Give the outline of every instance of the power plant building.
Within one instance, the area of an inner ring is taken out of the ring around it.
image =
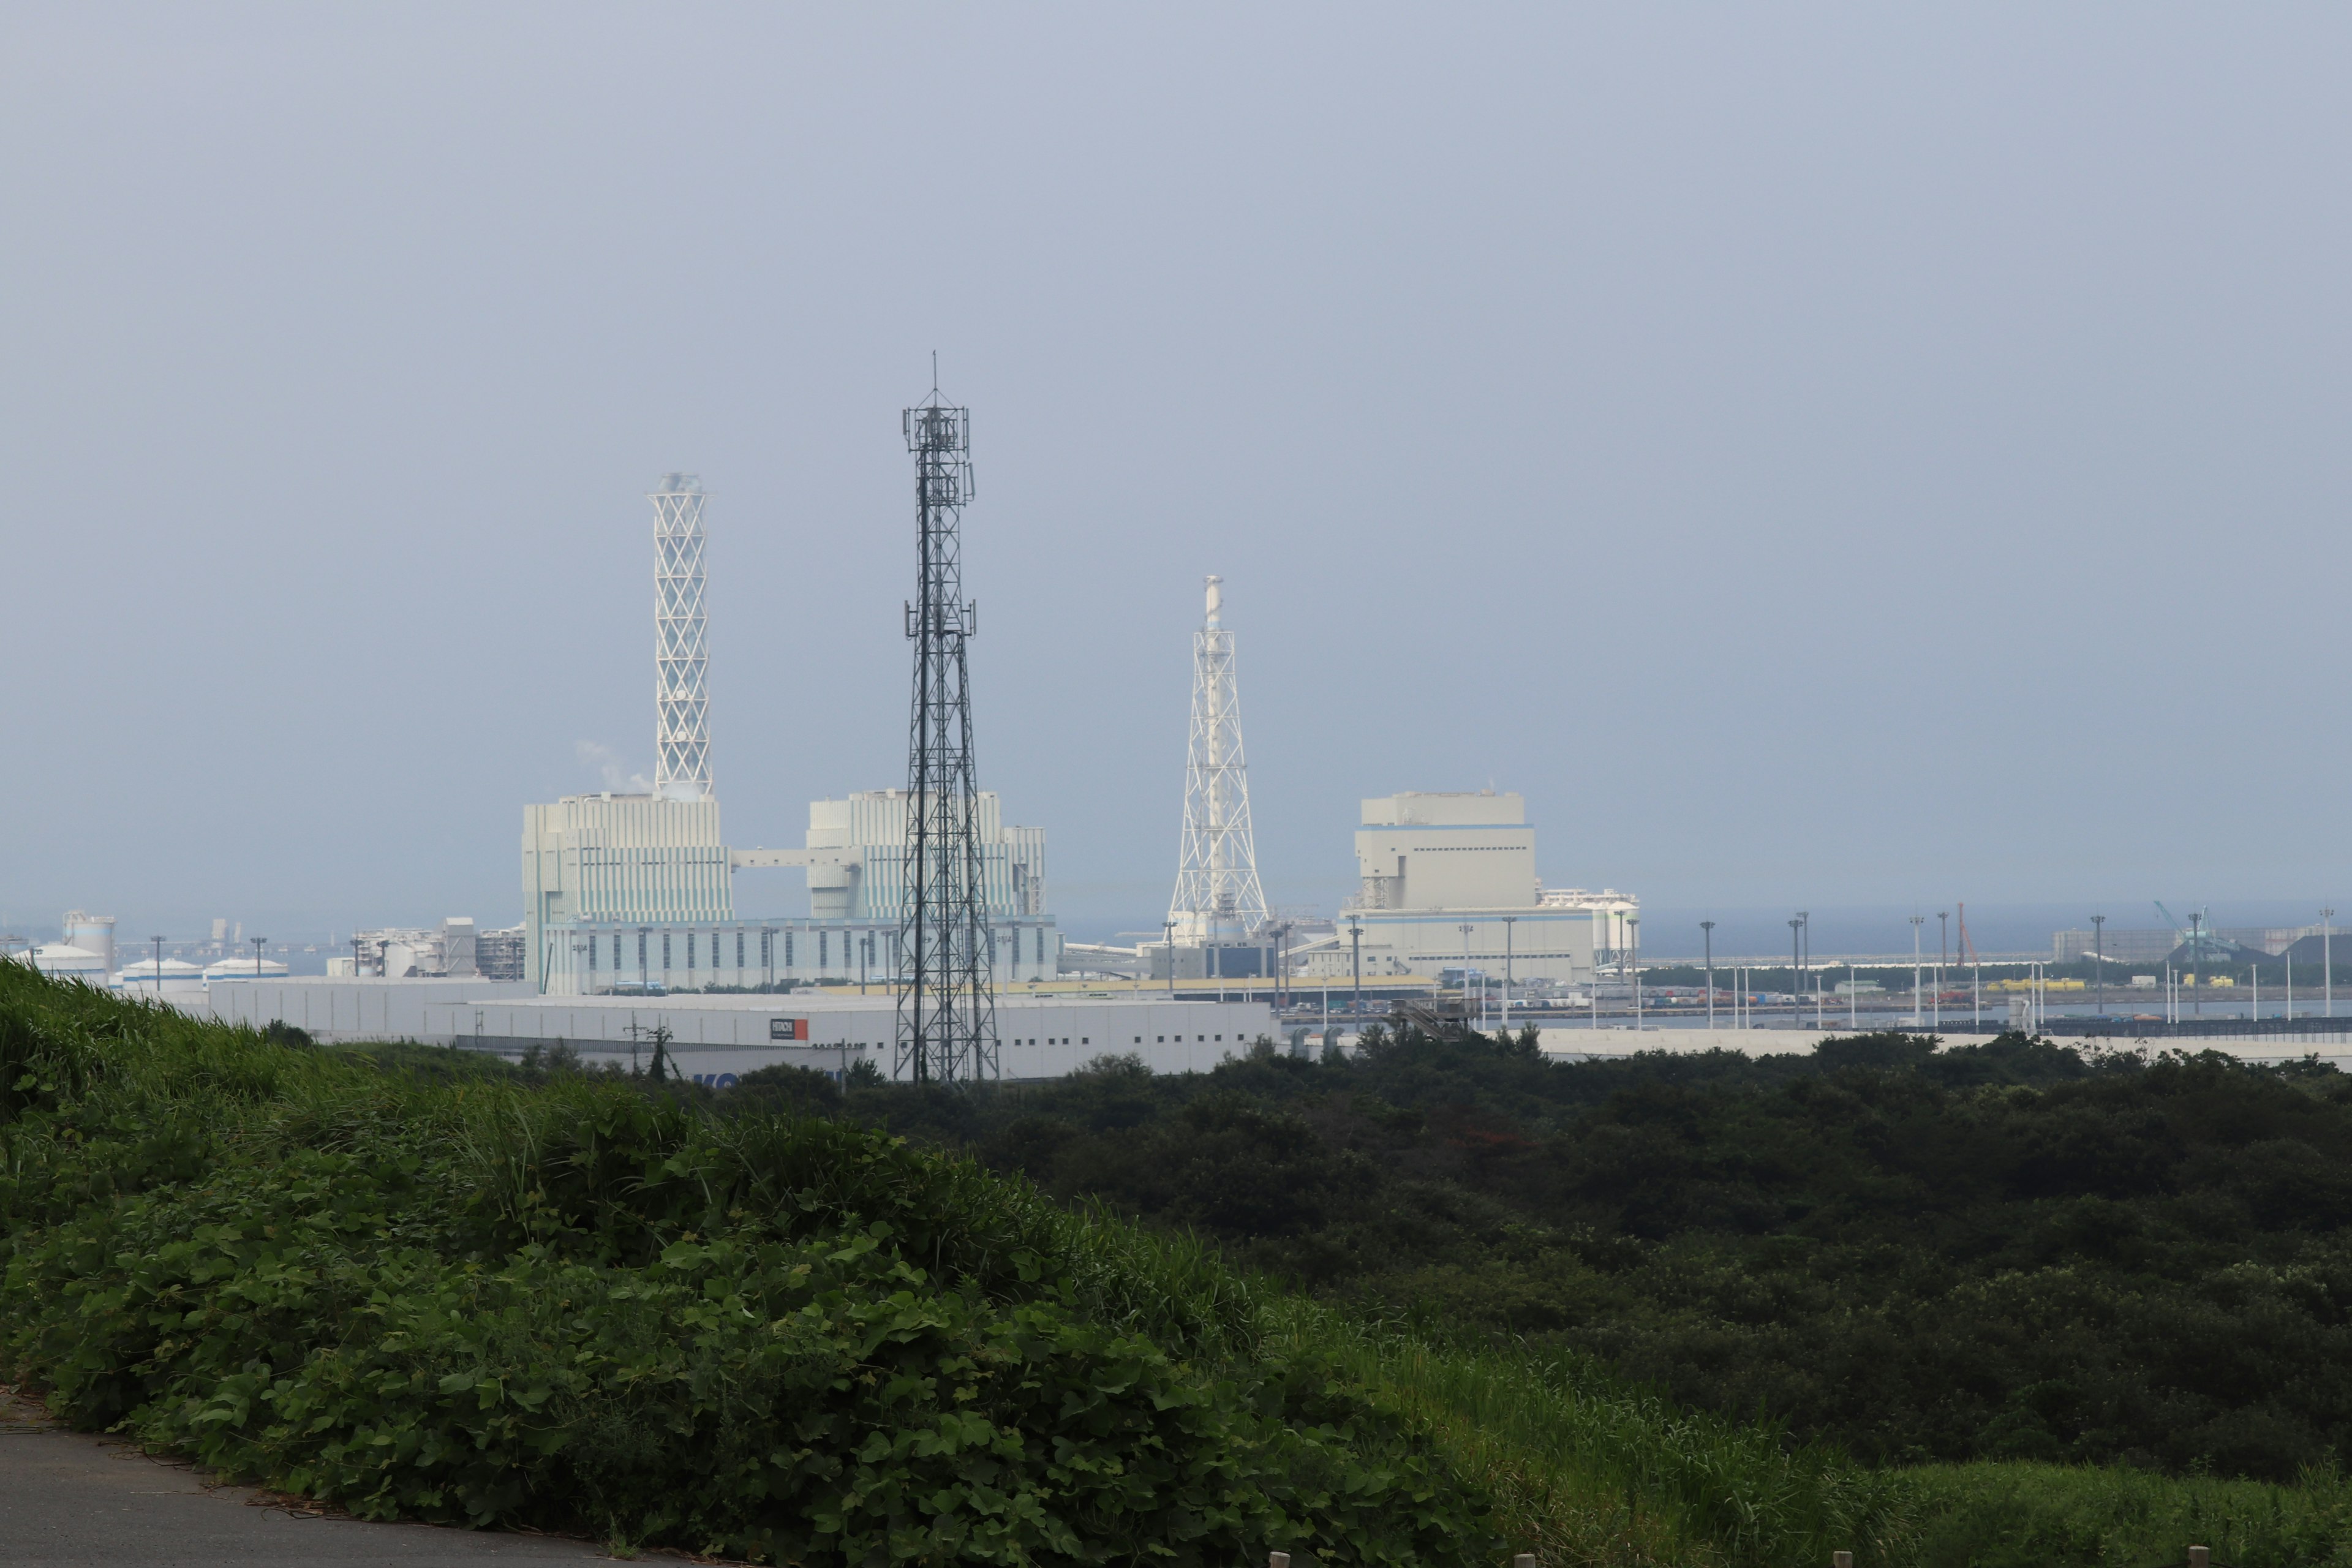
[[[521,846],[523,976],[539,994],[566,995],[771,986],[785,983],[895,980],[908,847],[907,792],[888,789],[812,803],[803,848],[731,850],[726,843],[712,780],[705,593],[704,494],[697,476],[671,473],[655,494],[656,774],[650,793],[588,793],[525,807]],[[989,929],[985,951],[997,984],[1058,977],[1060,940],[1045,905],[1043,830],[1004,825],[997,795],[982,791],[972,801]],[[732,877],[739,868],[805,868],[813,912],[806,918],[744,919],[735,909]]]
[[[730,850],[722,842],[715,800],[685,803],[647,795],[584,795],[526,808],[522,869],[527,908],[528,977],[542,994],[572,994],[889,979],[897,976],[907,848],[907,793],[887,789],[811,803],[803,848]],[[1045,907],[1043,829],[1003,825],[998,795],[982,791],[976,800],[993,971],[1000,984],[1059,977],[1060,935]],[[733,907],[732,873],[740,868],[805,868],[813,912],[807,917],[740,919]]]
[[[1535,828],[1527,823],[1520,794],[1411,792],[1364,801],[1355,843],[1361,887],[1339,915],[1338,936],[1301,953],[1301,975],[1321,979],[1350,974],[1360,951],[1366,975],[1472,969],[1518,979],[1586,984],[1631,948],[1638,901],[1618,893],[1547,895],[1537,878]]]

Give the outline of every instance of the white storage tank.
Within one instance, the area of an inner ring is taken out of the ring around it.
[[[116,970],[115,918],[110,915],[93,915],[79,910],[67,912],[63,918],[62,942],[97,955],[105,973],[111,973]]]
[[[258,959],[249,953],[241,957],[224,959],[207,966],[202,973],[205,985],[226,981],[282,980],[289,975],[287,964],[264,958]]]
[[[66,943],[53,943],[32,948],[27,956],[32,965],[42,973],[56,978],[79,980],[104,988],[110,981],[103,959],[97,953]]]

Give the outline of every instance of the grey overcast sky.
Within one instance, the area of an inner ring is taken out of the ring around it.
[[[1047,828],[1051,897],[1073,927],[1157,917],[1173,874],[1200,575],[1221,572],[1238,642],[1261,866],[1274,900],[1330,908],[1349,885],[1359,796],[1492,784],[1527,794],[1547,883],[1629,888],[1660,907],[2018,902],[2199,900],[2352,901],[2344,798],[2352,13],[2340,7],[2166,5],[50,5],[0,12],[0,917],[26,924],[77,904],[182,935],[214,913],[291,933],[464,914],[514,921],[520,806],[651,768],[650,487],[665,469],[699,471],[710,502],[715,768],[731,840],[797,844],[809,798],[903,783],[912,506],[898,415],[930,382],[972,407],[979,500],[966,515],[981,768],[1014,818]]]

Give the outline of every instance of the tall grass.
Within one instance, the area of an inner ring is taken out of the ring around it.
[[[1828,1563],[1832,1552],[1851,1549],[1865,1565],[1895,1561],[1905,1547],[1907,1491],[1898,1479],[1856,1467],[1832,1448],[1788,1444],[1774,1426],[1679,1410],[1575,1359],[1446,1348],[1290,1300],[1278,1309],[1294,1334],[1315,1343],[1432,1436],[1465,1472],[1493,1492],[1516,1534],[1549,1563],[1580,1564]]]
[[[2335,1470],[2310,1470],[2294,1486],[2206,1477],[2169,1477],[2129,1468],[2011,1462],[1930,1467],[1906,1471],[1920,1525],[1908,1554],[1920,1568],[2045,1568],[2051,1564],[2096,1565],[2100,1568],[2155,1568],[2185,1563],[2189,1545],[2205,1545],[2215,1563],[2233,1568],[2338,1568],[2352,1562],[2352,1487]]]

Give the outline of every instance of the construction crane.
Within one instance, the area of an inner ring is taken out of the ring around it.
[[[2185,924],[2158,900],[2152,902],[2179,939],[2173,962],[2196,964],[2208,959],[2225,963],[2236,962],[2245,951],[2240,943],[2219,938],[2213,931],[2209,907],[2192,911],[2191,923]]]
[[[1958,949],[1961,961],[1972,969],[1978,966],[1979,961],[1969,935],[1966,921],[1964,902],[1957,902],[1956,907],[1958,921]]]

